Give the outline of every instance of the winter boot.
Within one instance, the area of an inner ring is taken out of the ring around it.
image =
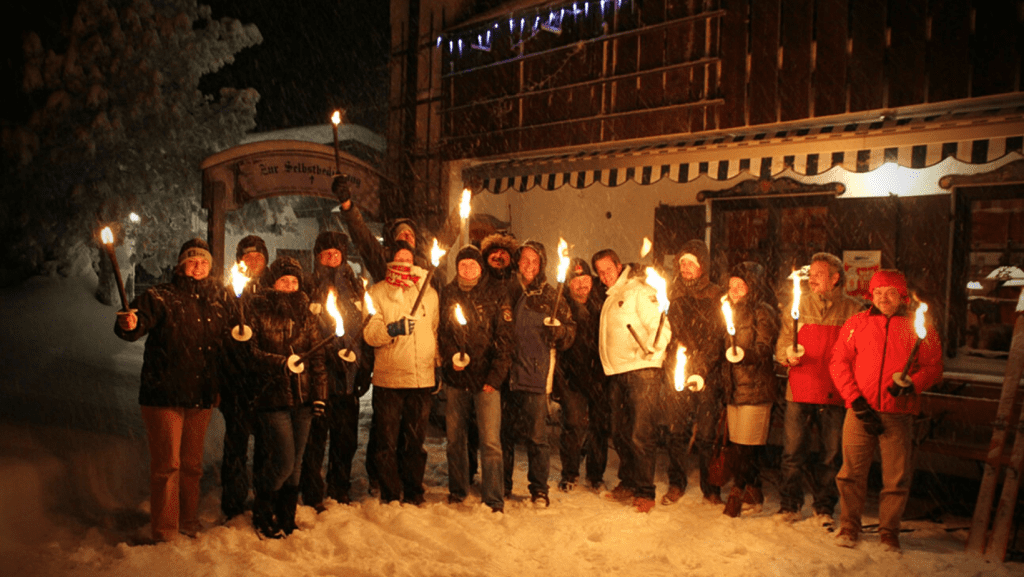
[[[299,487],[285,484],[276,493],[274,506],[277,528],[286,536],[292,534],[297,528],[295,520],[299,491]]]
[[[253,504],[253,526],[260,535],[266,538],[278,539],[284,536],[277,530],[274,514],[274,502],[269,496],[257,491]]]
[[[759,512],[763,509],[764,497],[761,488],[748,485],[743,492],[742,501],[742,510],[750,510],[754,512]]]
[[[739,517],[741,513],[743,504],[743,490],[738,487],[734,486],[731,490],[723,512],[726,515],[732,517]]]
[[[662,498],[661,503],[664,505],[670,505],[679,501],[684,494],[685,490],[679,486],[671,485],[668,491]]]

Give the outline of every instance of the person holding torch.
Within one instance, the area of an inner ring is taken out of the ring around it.
[[[513,317],[508,290],[483,272],[484,261],[480,250],[472,245],[465,245],[456,256],[457,275],[442,291],[440,308],[439,347],[447,398],[446,411],[447,456],[449,477],[449,503],[460,503],[466,498],[470,484],[468,445],[468,428],[474,420],[478,427],[482,469],[481,501],[495,512],[504,511],[501,433],[501,384],[505,381],[510,367],[514,335]]]
[[[736,461],[734,485],[726,502],[724,514],[737,518],[746,505],[758,509],[763,503],[762,483],[758,467],[759,453],[766,444],[769,430],[771,410],[778,389],[773,362],[775,344],[779,329],[777,309],[770,303],[774,301],[766,286],[763,266],[750,261],[737,264],[731,271],[727,297],[734,313],[735,347],[744,351],[738,360],[733,361],[726,355],[728,362],[722,364],[727,408],[728,440],[740,448],[735,455]]]
[[[621,483],[609,494],[615,500],[630,501],[639,512],[648,512],[654,507],[655,490],[654,479],[657,435],[663,379],[662,371],[668,345],[672,338],[671,326],[664,326],[655,340],[662,315],[656,290],[637,274],[633,273],[633,267],[623,265],[613,250],[605,249],[596,253],[591,260],[598,275],[607,290],[599,321],[598,349],[604,371],[610,380],[609,397],[613,443],[620,459],[618,475]]]
[[[259,427],[257,441],[263,444],[263,458],[254,479],[255,495],[253,510],[253,523],[259,533],[268,538],[278,538],[292,533],[296,528],[295,519],[303,457],[312,419],[324,415],[328,391],[324,349],[315,347],[321,340],[317,319],[309,309],[309,299],[302,289],[302,268],[294,258],[281,256],[269,266],[274,282],[273,287],[254,301],[252,310],[253,338],[249,341],[254,366],[260,373],[258,389],[252,393]],[[293,355],[302,355],[302,363],[288,363]]]
[[[311,301],[310,310],[318,317],[321,339],[335,333],[336,323],[325,305],[331,291],[336,295],[336,305],[343,320],[345,336],[327,347],[328,399],[324,418],[313,420],[303,460],[300,485],[303,503],[323,511],[325,498],[329,497],[342,504],[350,504],[351,470],[358,443],[359,397],[368,390],[372,365],[363,353],[362,339],[364,288],[347,261],[348,235],[339,231],[324,231],[317,236],[314,246],[315,259],[313,273],[306,283]],[[350,350],[357,356],[353,362],[344,361],[339,354],[343,349]],[[325,453],[328,461],[326,476],[322,473]]]
[[[542,243],[527,240],[519,249],[516,258],[519,273],[518,282],[510,289],[515,331],[515,344],[508,391],[502,394],[502,439],[504,466],[504,484],[506,496],[511,495],[516,436],[523,434],[527,448],[529,489],[532,502],[549,506],[548,481],[550,467],[548,431],[547,427],[549,382],[556,356],[551,353],[552,349],[563,351],[571,345],[575,336],[575,328],[568,306],[563,306],[555,313],[556,290],[546,282],[546,252]],[[553,318],[557,319],[557,323],[549,321]]]
[[[840,501],[840,531],[837,537],[837,545],[854,548],[859,540],[869,471],[876,448],[880,451],[883,487],[879,499],[879,538],[885,548],[893,553],[901,551],[899,536],[902,515],[907,504],[913,471],[912,454],[912,427],[914,416],[920,412],[920,394],[941,380],[943,367],[940,341],[934,327],[926,325],[925,337],[920,340],[915,331],[915,319],[908,309],[908,291],[906,279],[900,271],[883,269],[875,272],[869,284],[872,300],[871,308],[850,317],[844,324],[831,354],[830,373],[847,406],[842,439],[843,465],[836,478]]]
[[[204,439],[213,408],[217,403],[224,370],[224,346],[230,339],[230,314],[227,291],[208,277],[213,260],[207,243],[198,238],[182,244],[173,281],[150,288],[131,303],[128,312],[119,312],[113,332],[120,338],[132,343],[146,336],[139,399],[150,452],[150,511],[152,536],[155,541],[170,541],[182,534],[193,536],[199,531],[198,509],[203,460]]]
[[[807,284],[810,291],[802,290],[797,304],[799,324],[797,341],[791,311],[787,308],[781,312],[781,329],[775,351],[775,361],[788,368],[780,490],[781,502],[778,514],[786,521],[798,521],[804,502],[804,480],[812,491],[812,512],[822,525],[830,525],[838,496],[835,479],[841,464],[841,437],[845,412],[843,399],[833,382],[828,369],[831,351],[846,320],[864,308],[862,302],[844,294],[841,259],[829,253],[816,253],[811,258]],[[793,351],[794,341],[803,348],[802,356]],[[816,457],[811,454],[817,443],[821,448]]]
[[[720,308],[720,299],[724,293],[723,289],[709,280],[710,254],[703,240],[695,239],[684,243],[676,259],[677,273],[671,286],[668,316],[673,336],[665,367],[667,375],[674,375],[678,347],[685,347],[687,361],[686,374],[701,376],[705,381],[702,389],[684,386],[682,392],[671,386],[666,387],[665,410],[669,433],[667,448],[669,459],[669,488],[661,503],[667,505],[679,501],[687,487],[686,460],[692,445],[698,453],[700,486],[704,501],[713,504],[721,504],[721,488],[709,481],[710,464],[713,453],[717,424],[725,404],[721,376],[721,365],[724,348],[725,327]]]
[[[439,300],[437,292],[426,281],[427,271],[413,264],[413,247],[399,240],[391,252],[384,281],[376,283],[368,291],[377,310],[364,328],[364,340],[375,349],[373,380],[373,411],[372,428],[376,441],[369,459],[373,458],[380,485],[380,498],[385,503],[399,500],[416,506],[425,503],[423,481],[427,458],[424,447],[438,355],[437,332],[439,321]],[[413,310],[415,301],[421,303]],[[424,290],[422,298],[417,297]]]

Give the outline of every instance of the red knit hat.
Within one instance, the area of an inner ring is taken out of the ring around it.
[[[875,272],[871,279],[869,286],[869,293],[873,293],[876,288],[891,287],[895,288],[905,300],[908,296],[908,289],[906,279],[902,272],[892,269],[883,269]]]

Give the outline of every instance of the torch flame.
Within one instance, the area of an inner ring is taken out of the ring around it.
[[[325,304],[325,309],[334,320],[336,324],[335,333],[336,337],[342,337],[345,333],[343,320],[337,305],[336,296],[332,288],[329,292]]]
[[[652,249],[652,242],[646,237],[644,237],[643,242],[642,248],[640,254],[641,260],[649,254]]]
[[[340,112],[339,110],[335,110],[331,118],[332,123],[336,126],[340,124],[341,119]]]
[[[370,316],[376,315],[376,311],[371,297],[368,291],[365,290],[368,283],[367,279],[365,277],[361,278],[363,284],[364,290],[364,306],[366,313]]]
[[[723,314],[726,322],[727,332],[730,335],[735,335],[736,331],[733,321],[732,309],[728,300],[728,295],[724,295],[721,299]]]
[[[463,313],[462,309],[460,304],[456,304],[454,310],[454,314],[457,321],[460,325],[464,326],[467,324],[467,320]]]
[[[800,315],[799,312],[799,303],[801,296],[800,276],[798,271],[792,271],[794,272],[790,275],[793,282],[793,300],[791,308],[791,315],[793,319],[798,320]]]
[[[101,239],[104,244],[112,244],[114,240],[113,235],[111,228],[108,226],[101,231]]]
[[[431,250],[431,262],[435,268],[436,267],[439,266],[439,262],[442,257],[446,254],[445,250],[440,249],[436,238],[434,238],[433,243]]]
[[[466,219],[469,217],[471,208],[471,199],[472,193],[469,188],[465,188],[462,193],[460,205],[460,215],[461,219]]]
[[[686,381],[685,367],[687,360],[685,346],[680,345],[677,351],[676,358],[676,365],[674,377],[674,386],[676,391],[682,391],[685,389]]]
[[[646,267],[646,282],[657,291],[657,298],[660,311],[666,313],[669,307],[669,300],[667,294],[667,284],[664,278],[652,267]]]
[[[132,211],[129,215],[129,220],[133,223],[138,223],[141,221],[141,217],[136,213]]]
[[[924,339],[926,335],[925,319],[924,314],[928,309],[928,305],[922,301],[918,307],[916,312],[914,325],[916,334],[919,339]]]
[[[231,267],[231,283],[236,297],[240,297],[246,285],[250,280],[246,273],[248,272],[246,264],[242,261],[238,261]]]
[[[558,247],[559,263],[557,269],[557,281],[562,284],[565,280],[570,263],[570,260],[568,254],[568,246],[566,241],[560,237]]]

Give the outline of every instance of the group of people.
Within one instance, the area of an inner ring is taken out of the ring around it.
[[[118,319],[114,331],[126,341],[147,336],[139,397],[151,453],[151,515],[154,540],[164,541],[195,534],[204,436],[214,406],[226,419],[221,506],[227,518],[243,513],[249,491],[246,451],[253,436],[253,525],[265,537],[282,537],[294,531],[297,500],[322,511],[326,499],[349,503],[360,398],[373,385],[371,430],[367,444],[367,477],[384,502],[424,503],[425,439],[435,393],[444,388],[449,504],[466,500],[479,462],[479,500],[498,513],[512,494],[516,444],[526,445],[529,499],[540,506],[550,505],[548,425],[554,402],[560,406],[560,491],[576,489],[583,460],[586,486],[602,490],[610,441],[619,458],[618,484],[605,495],[648,513],[656,504],[654,476],[659,445],[667,448],[669,486],[660,503],[678,503],[687,488],[687,457],[696,451],[703,499],[734,517],[764,502],[758,455],[767,442],[773,403],[785,388],[785,412],[780,515],[791,522],[801,517],[805,484],[811,488],[813,513],[829,521],[840,503],[839,545],[855,546],[859,537],[870,465],[876,445],[882,452],[883,487],[879,507],[881,540],[897,551],[900,520],[909,495],[912,417],[919,409],[919,394],[941,378],[941,351],[934,328],[917,344],[904,276],[884,269],[871,278],[871,305],[844,295],[840,259],[822,252],[813,256],[795,324],[768,287],[763,266],[746,261],[730,269],[724,288],[710,281],[710,254],[703,240],[688,241],[676,256],[666,310],[641,266],[622,262],[613,249],[571,260],[562,291],[546,281],[547,253],[543,244],[498,232],[454,252],[455,275],[448,283],[428,272],[414,221],[403,219],[387,224],[382,244],[375,238],[352,203],[342,177],[333,186],[351,239],[375,282],[368,290],[347,264],[348,235],[335,231],[321,232],[314,246],[315,269],[307,276],[295,259],[281,256],[270,264],[266,244],[256,235],[242,239],[235,252],[251,278],[239,299],[208,278],[213,257],[198,238],[183,245],[173,281],[142,293]],[[780,366],[789,372],[784,388],[776,375]],[[722,485],[733,482],[723,501]]]

